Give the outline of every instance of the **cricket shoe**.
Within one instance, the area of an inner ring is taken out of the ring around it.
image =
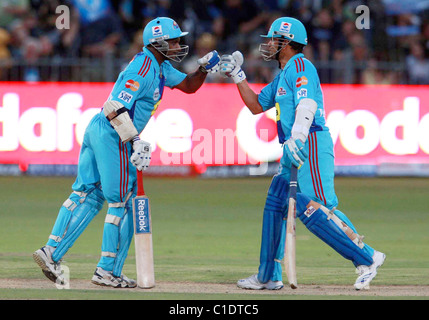
[[[61,260],[55,263],[52,259],[52,252],[56,248],[45,246],[38,250],[33,253],[33,257],[34,261],[38,264],[45,276],[50,280],[58,284],[64,285],[65,281],[61,267]]]
[[[116,288],[133,288],[137,286],[137,284],[135,280],[129,279],[126,275],[122,275],[119,277],[114,276],[112,272],[111,271],[107,271],[101,268],[102,267],[97,267],[92,278],[91,282],[94,284],[102,286],[110,286]]]
[[[247,278],[243,279],[242,279],[237,282],[237,286],[240,288],[246,289],[259,290],[265,289],[272,290],[278,290],[284,287],[282,281],[274,281],[270,280],[266,283],[262,283],[258,280],[258,276],[259,275],[255,274]]]
[[[373,264],[369,266],[361,265],[357,267],[356,272],[359,275],[355,282],[354,286],[356,290],[369,289],[369,283],[374,279],[377,274],[377,270],[384,262],[386,258],[386,254],[376,251],[375,250],[373,257]]]

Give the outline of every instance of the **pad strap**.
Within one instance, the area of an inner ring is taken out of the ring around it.
[[[111,214],[107,214],[105,219],[105,223],[108,223],[113,224],[117,226],[121,225],[120,224],[121,218]]]
[[[106,116],[106,117],[109,122],[111,121],[121,114],[128,111],[127,110],[125,107],[123,107],[119,109],[111,112],[107,115]]]

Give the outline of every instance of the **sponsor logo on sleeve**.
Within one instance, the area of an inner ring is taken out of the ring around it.
[[[133,98],[133,95],[130,94],[125,91],[121,91],[119,95],[118,96],[119,99],[122,100],[127,103],[130,103]]]
[[[297,78],[296,83],[296,87],[298,88],[300,87],[308,84],[308,79],[304,76]]]
[[[303,89],[300,89],[297,93],[297,97],[298,99],[302,98],[306,98],[307,96],[307,89],[301,88]]]
[[[132,80],[128,80],[125,85],[125,87],[129,89],[134,92],[138,90],[140,86],[139,82]]]

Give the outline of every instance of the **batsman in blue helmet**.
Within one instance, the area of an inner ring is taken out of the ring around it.
[[[115,287],[136,287],[136,281],[125,276],[122,272],[133,234],[132,200],[136,193],[136,170],[146,170],[150,164],[152,147],[148,142],[140,140],[139,136],[160,104],[165,86],[177,89],[186,93],[194,93],[202,86],[208,73],[218,72],[220,57],[214,50],[198,60],[199,68],[193,73],[185,74],[174,68],[170,61],[181,62],[188,53],[188,46],[181,43],[181,39],[189,33],[182,31],[176,21],[167,17],[158,17],[148,23],[143,32],[143,48],[119,75],[115,84],[100,113],[94,116],[85,132],[79,158],[77,177],[72,187],[73,192],[61,207],[49,238],[45,246],[34,252],[33,257],[35,261],[50,280],[59,283],[64,282],[61,266],[62,259],[91,221],[98,213],[107,199],[108,209],[105,219],[100,259],[92,278],[92,284]]]
[[[261,44],[259,50],[264,60],[277,60],[281,71],[274,79],[257,94],[249,87],[245,73],[241,68],[244,61],[243,55],[238,50],[231,55],[222,55],[220,65],[220,74],[233,79],[245,104],[254,115],[276,107],[276,119],[279,142],[283,149],[278,173],[273,177],[266,200],[263,214],[262,237],[258,273],[238,281],[237,286],[247,289],[268,289],[275,290],[283,287],[281,261],[284,257],[284,248],[290,174],[292,166],[298,167],[297,215],[308,229],[344,257],[353,263],[359,275],[354,284],[355,290],[368,289],[370,283],[377,273],[377,268],[382,265],[385,259],[385,254],[375,250],[364,242],[347,216],[338,209],[338,200],[334,187],[334,148],[332,139],[324,117],[325,113],[322,89],[316,68],[303,54],[304,47],[308,44],[307,33],[304,26],[299,20],[289,17],[281,17],[273,22],[267,34],[261,36],[268,41]]]

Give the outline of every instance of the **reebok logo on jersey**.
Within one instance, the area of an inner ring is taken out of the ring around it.
[[[136,91],[139,89],[140,85],[137,81],[132,80],[128,80],[125,85],[126,88],[130,89],[130,90],[135,92]]]
[[[296,87],[298,88],[300,87],[308,84],[308,79],[304,76],[300,77],[296,80]]]

